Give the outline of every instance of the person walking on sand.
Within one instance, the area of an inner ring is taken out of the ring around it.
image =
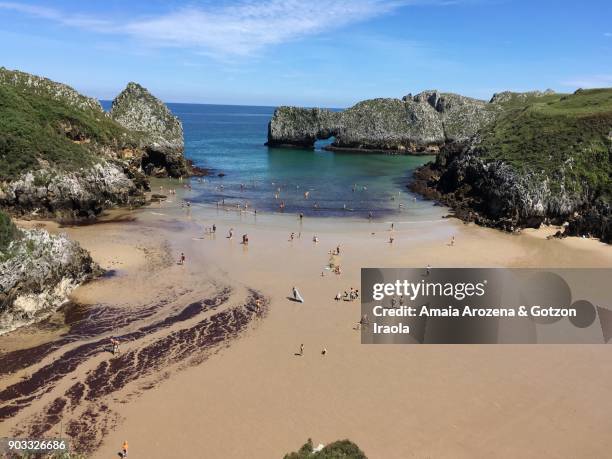
[[[125,440],[122,446],[122,450],[120,456],[123,458],[127,458],[128,456],[128,446],[129,448],[128,442],[129,441]]]
[[[233,233],[234,229],[232,228],[230,228],[227,238],[231,240],[232,238],[233,240]]]
[[[212,226],[212,233],[215,234],[216,232],[216,226],[214,223]]]
[[[293,241],[295,236],[295,234],[293,231],[290,235],[289,241]]]
[[[302,356],[303,356],[304,346],[304,344],[301,344],[300,347],[299,355]]]
[[[357,324],[357,329],[367,328],[368,324],[368,319],[367,314],[364,314],[361,318],[359,322]]]
[[[178,264],[180,265],[184,265],[184,264],[186,260],[185,254],[182,251],[181,253]]]
[[[115,355],[119,354],[119,340],[113,337],[112,336],[110,340],[112,348],[112,350],[111,351],[113,355]]]
[[[451,247],[454,246],[455,242],[455,236],[453,235],[451,239],[450,244]]]

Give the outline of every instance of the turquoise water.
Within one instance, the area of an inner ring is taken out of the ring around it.
[[[367,216],[370,211],[375,218],[392,215],[421,218],[431,212],[432,204],[413,195],[406,188],[414,168],[432,159],[432,157],[399,156],[368,154],[334,153],[320,150],[325,143],[317,144],[317,150],[283,149],[269,148],[263,145],[267,139],[267,124],[274,111],[272,107],[207,105],[194,104],[169,104],[170,109],[181,119],[184,128],[186,156],[194,161],[196,165],[211,169],[213,174],[202,182],[191,180],[196,202],[213,204],[222,201],[227,205],[248,203],[250,210],[281,212],[280,204],[284,202],[284,212],[324,216]],[[219,178],[218,173],[226,174]],[[306,191],[310,195],[305,199]]]

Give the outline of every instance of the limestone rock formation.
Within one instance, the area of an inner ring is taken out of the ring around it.
[[[117,165],[103,160],[90,167],[70,172],[46,168],[26,172],[16,179],[0,185],[0,206],[12,209],[13,213],[43,218],[54,217],[70,220],[96,217],[103,209],[119,205],[144,205],[144,197],[132,179],[127,176],[124,170]]]
[[[140,146],[144,148],[145,154],[142,160],[143,169],[149,174],[162,175],[169,175],[175,177],[187,175],[188,171],[188,166],[183,154],[184,148],[183,128],[179,119],[173,115],[165,104],[151,94],[148,90],[136,83],[130,82],[127,86],[113,101],[110,114],[113,119],[126,128],[139,134]]]
[[[89,254],[75,242],[71,241],[65,236],[54,236],[43,230],[20,230],[20,237],[11,243],[5,251],[0,251],[0,335],[21,326],[42,320],[50,315],[67,301],[69,295],[79,284],[100,274],[102,270],[92,260]]]
[[[564,226],[564,235],[580,235],[600,238],[604,242],[612,243],[612,136],[612,89],[578,90],[570,95],[550,92],[501,93],[494,96],[493,103],[500,108],[495,120],[466,141],[447,143],[434,161],[415,171],[415,181],[409,185],[413,190],[450,206],[457,216],[465,220],[510,231],[516,231],[526,227],[539,227],[543,222]]]
[[[380,98],[363,101],[341,112],[319,109],[309,109],[294,107],[281,107],[277,108],[269,124],[267,145],[274,147],[285,147],[290,146],[312,148],[316,140],[334,137],[334,142],[327,149],[334,150],[343,150],[378,151],[415,154],[435,152],[447,142],[464,140],[475,134],[480,128],[494,119],[497,108],[494,104],[454,94],[426,91],[415,96],[409,95],[401,99]]]

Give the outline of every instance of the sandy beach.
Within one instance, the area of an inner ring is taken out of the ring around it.
[[[130,442],[132,457],[280,458],[312,437],[314,445],[349,437],[371,458],[605,457],[612,446],[608,433],[612,427],[607,394],[611,388],[612,363],[606,346],[363,346],[355,327],[360,315],[359,302],[334,302],[335,294],[360,285],[360,267],[602,267],[612,267],[612,247],[588,238],[545,239],[557,229],[527,230],[516,236],[443,218],[444,208],[432,221],[395,223],[391,233],[389,221],[300,218],[294,215],[240,213],[202,206],[183,207],[180,193],[167,202],[138,210],[110,212],[103,223],[73,228],[38,222],[52,231],[64,232],[87,248],[109,275],[76,289],[67,313],[37,327],[45,333],[22,330],[0,338],[4,366],[0,376],[1,434],[72,435],[93,458],[115,457],[125,439]],[[340,245],[342,275],[325,270],[330,251]],[[121,337],[121,354],[116,357],[104,350],[111,335]],[[287,299],[295,284],[305,298],[303,305]],[[214,223],[217,229],[214,236],[203,232]],[[242,234],[248,234],[249,246],[241,244]],[[176,264],[182,252],[187,262]],[[304,355],[296,355],[303,343]]]

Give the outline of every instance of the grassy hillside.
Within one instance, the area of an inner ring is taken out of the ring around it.
[[[511,164],[520,171],[529,171],[539,173],[551,179],[550,184],[552,191],[564,190],[593,197],[603,196],[608,202],[612,193],[610,180],[612,147],[612,89],[580,90],[571,95],[551,94],[538,97],[512,97],[501,105],[503,109],[493,126],[483,131],[480,152],[487,159],[498,159]]]
[[[69,87],[17,72],[0,69],[0,180],[8,180],[14,178],[23,172],[47,163],[53,167],[66,170],[71,170],[90,165],[99,159],[99,154],[96,150],[103,146],[113,147],[135,145],[131,134],[112,120],[97,106],[95,101],[81,96]]]

